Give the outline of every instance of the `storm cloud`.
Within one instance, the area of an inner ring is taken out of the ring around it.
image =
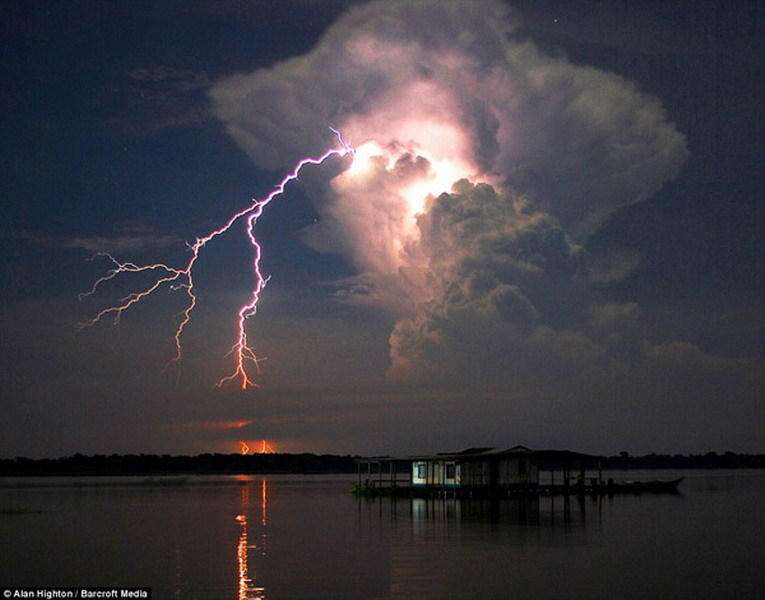
[[[305,232],[305,241],[320,251],[342,254],[357,274],[334,283],[338,301],[371,305],[392,316],[387,375],[391,383],[439,389],[440,409],[455,414],[448,398],[461,397],[459,413],[468,405],[492,422],[502,423],[509,409],[531,432],[552,418],[575,439],[597,439],[599,427],[628,441],[631,422],[643,422],[643,432],[658,448],[667,445],[661,433],[680,407],[694,406],[704,415],[709,403],[752,413],[761,382],[751,359],[717,356],[690,342],[654,332],[637,302],[602,300],[596,289],[628,278],[642,258],[628,249],[590,255],[586,241],[615,211],[648,199],[679,172],[688,158],[685,137],[670,121],[660,101],[618,75],[544,54],[533,42],[517,37],[515,16],[500,2],[374,2],[351,10],[330,27],[312,51],[263,70],[227,78],[212,88],[214,110],[231,135],[258,165],[273,169],[327,145],[327,125],[337,126],[356,148],[356,155],[323,181],[316,176],[307,187],[322,220]],[[705,420],[689,417],[688,425],[700,439],[716,437]],[[595,413],[601,417],[598,427],[583,416]]]
[[[326,146],[328,123],[340,128],[357,147],[371,139],[382,145],[413,142],[439,159],[445,155],[464,160],[476,171],[533,196],[540,207],[554,215],[573,235],[587,235],[616,208],[644,200],[679,171],[687,156],[684,136],[670,123],[658,99],[640,92],[634,84],[616,75],[542,54],[532,43],[513,38],[514,19],[500,2],[375,2],[351,10],[327,31],[312,52],[265,69],[223,80],[211,90],[216,112],[229,132],[258,164],[275,170],[298,156]]]
[[[459,376],[507,373],[509,364],[530,366],[517,358],[548,352],[542,347],[553,345],[562,353],[595,359],[606,351],[586,324],[593,311],[587,290],[588,280],[617,277],[630,269],[600,268],[596,275],[582,248],[583,241],[617,209],[644,200],[677,174],[687,157],[685,138],[668,119],[661,103],[618,75],[546,55],[531,42],[515,38],[516,18],[500,2],[375,2],[350,10],[330,28],[311,52],[251,73],[226,78],[211,89],[215,112],[238,143],[259,166],[274,169],[327,144],[327,125],[338,126],[358,150],[353,163],[312,195],[322,222],[306,231],[306,241],[318,250],[340,253],[359,270],[357,276],[339,284],[342,300],[373,303],[395,315],[397,322],[390,338],[391,377],[401,381],[446,370]]]

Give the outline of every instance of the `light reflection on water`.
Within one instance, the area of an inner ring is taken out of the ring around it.
[[[248,483],[241,488],[241,513],[235,517],[240,526],[240,532],[237,547],[238,578],[237,582],[238,588],[237,600],[266,600],[265,588],[256,584],[256,573],[250,569],[249,558],[249,550],[258,548],[260,556],[265,556],[265,543],[266,537],[268,484],[266,480],[260,480],[260,524],[262,529],[260,533],[260,547],[256,544],[250,544],[248,540],[248,522],[249,502],[251,485]]]
[[[683,599],[753,597],[763,558],[764,513],[758,509],[765,500],[765,472],[693,472],[679,473],[688,476],[678,496],[616,496],[612,498],[531,498],[496,501],[447,499],[356,499],[349,493],[354,477],[225,477],[78,479],[0,480],[0,581],[18,585],[149,585],[156,598],[230,600],[448,598],[627,598],[670,597]]]

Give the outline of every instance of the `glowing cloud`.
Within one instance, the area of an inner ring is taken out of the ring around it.
[[[352,8],[329,29],[311,52],[259,71],[227,78],[210,89],[215,110],[230,134],[258,164],[269,167],[314,145],[322,119],[335,123],[359,146],[353,163],[324,187],[314,186],[311,194],[322,220],[306,231],[305,240],[317,250],[342,253],[359,273],[343,282],[342,300],[372,303],[394,314],[398,322],[391,338],[391,358],[395,372],[416,372],[422,357],[435,348],[461,344],[471,336],[469,323],[481,316],[488,335],[508,331],[495,322],[508,317],[515,331],[530,335],[530,325],[544,327],[551,312],[548,299],[552,293],[573,290],[581,243],[618,208],[647,199],[679,171],[687,156],[684,136],[676,130],[659,102],[619,76],[546,55],[527,40],[514,37],[515,24],[504,3],[497,1],[423,0],[419,2],[387,0]],[[454,192],[455,182],[490,183],[491,189],[464,187]]]

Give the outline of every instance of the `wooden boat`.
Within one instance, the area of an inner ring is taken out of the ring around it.
[[[606,487],[608,491],[642,493],[640,492],[659,493],[676,493],[678,486],[685,478],[681,477],[673,480],[626,481],[609,483]]]

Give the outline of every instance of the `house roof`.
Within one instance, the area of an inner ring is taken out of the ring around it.
[[[436,456],[446,456],[461,455],[461,456],[487,453],[495,449],[492,447],[472,447],[466,449],[455,452],[445,452],[437,453]]]
[[[495,457],[513,454],[523,454],[532,453],[534,452],[525,446],[517,445],[507,449],[498,449],[490,447],[479,447],[469,448],[454,452],[444,452],[431,455],[420,455],[407,457],[410,460],[462,460],[460,461]]]
[[[596,468],[601,460],[601,456],[585,454],[566,450],[540,450],[533,452],[540,469],[547,470],[555,469]]]
[[[495,458],[510,455],[527,455],[533,458],[540,469],[547,470],[553,469],[596,468],[602,457],[565,450],[532,450],[525,446],[517,445],[507,449],[498,449],[490,447],[474,447],[452,452],[447,452],[425,455],[415,455],[399,457],[386,456],[368,457],[359,457],[355,461],[362,464],[371,463],[402,463],[420,460],[441,461],[447,460],[454,461],[469,461]]]

